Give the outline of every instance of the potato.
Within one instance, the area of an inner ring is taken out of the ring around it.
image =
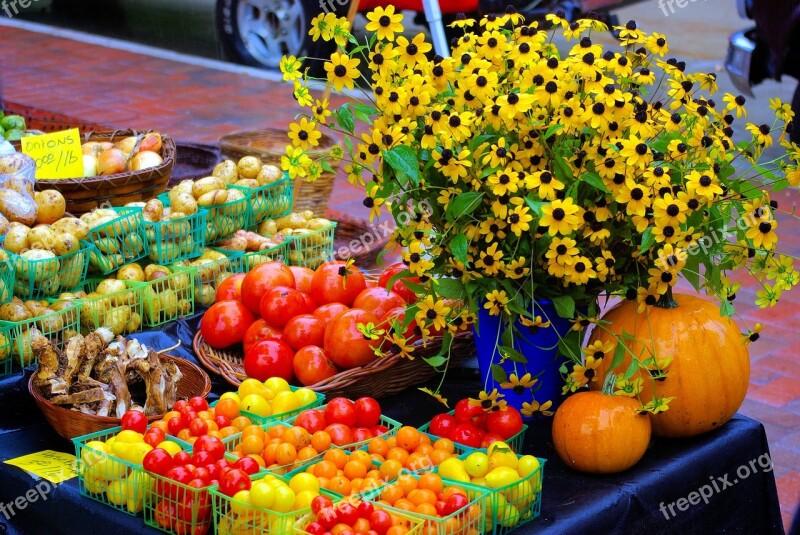
[[[119,292],[124,292],[127,288],[127,286],[123,280],[115,279],[105,279],[99,283],[96,289],[96,293],[102,295],[106,295]]]
[[[224,253],[210,249],[205,249],[200,258],[207,258],[215,261],[220,260],[226,259],[228,257]]]
[[[198,290],[197,289],[196,302],[205,306],[210,306],[215,303],[216,292],[214,286],[207,284],[202,284]]]
[[[54,252],[56,239],[56,233],[52,231],[51,227],[47,225],[38,225],[31,229],[27,236],[30,249],[41,249]]]
[[[14,349],[16,350],[18,360],[22,367],[26,367],[33,363],[34,358],[33,351],[31,347],[31,342],[36,339],[32,337],[32,329],[27,329],[22,334],[19,339],[15,340],[16,344]]]
[[[73,217],[66,217],[57,221],[51,225],[55,232],[68,233],[73,235],[78,240],[83,240],[87,238],[89,230],[88,224],[80,219]]]
[[[177,212],[189,215],[197,213],[198,208],[198,204],[195,198],[191,193],[180,192],[170,198],[171,207],[173,216]]]
[[[102,325],[112,331],[113,334],[120,335],[126,332],[126,327],[131,315],[131,309],[127,306],[118,306],[110,309],[103,316]]]
[[[239,178],[239,174],[236,163],[231,160],[226,160],[216,165],[212,173],[213,176],[222,179],[227,184],[234,184]]]
[[[130,208],[138,208],[142,209],[145,207],[146,203],[141,201],[136,201],[138,202],[130,202],[125,204],[125,207]]]
[[[145,280],[149,280],[154,272],[162,272],[168,275],[172,273],[169,268],[161,265],[155,264],[148,264],[144,269]]]
[[[43,190],[35,193],[34,198],[37,205],[37,213],[36,222],[42,224],[51,224],[63,217],[66,209],[66,201],[62,194],[56,190]]]
[[[3,361],[9,357],[11,353],[11,343],[8,337],[1,333],[0,334],[0,361]]]
[[[86,260],[86,252],[80,252],[70,257],[63,260],[62,263],[60,276],[61,284],[64,288],[73,288],[77,286],[82,282],[83,272],[83,266]]]
[[[3,245],[5,249],[14,253],[19,254],[24,250],[29,249],[30,247],[28,239],[28,235],[31,229],[24,225],[12,225],[5,237]]]
[[[54,253],[59,256],[63,256],[79,250],[80,244],[76,237],[69,233],[65,233],[56,233],[55,238],[55,242],[53,248]]]
[[[245,199],[245,193],[240,190],[236,189],[228,189],[228,195],[227,202],[232,202],[240,200]],[[242,207],[242,211],[246,208]],[[229,214],[232,215],[234,214]]]
[[[122,281],[129,280],[127,281],[144,282],[145,278],[145,273],[141,266],[132,262],[131,264],[127,264],[121,267],[117,273],[116,278]]]
[[[8,231],[10,227],[10,223],[6,217],[1,213],[0,214],[0,235],[5,235]]]
[[[217,189],[205,193],[198,198],[197,199],[197,205],[205,207],[223,204],[228,201],[229,191],[222,189]]]
[[[181,212],[174,212],[166,219],[171,222],[162,226],[163,230],[162,236],[167,238],[185,236],[192,232],[192,226],[191,221],[185,219],[187,216]]]
[[[55,314],[56,311],[50,308],[43,309],[42,318],[35,321],[36,328],[40,330],[42,334],[49,335],[62,330],[64,326],[64,317],[60,314]]]
[[[225,242],[224,243],[224,248],[236,251],[246,251],[248,242],[246,237],[237,235],[232,237]]]
[[[193,309],[193,303],[187,299],[179,299],[177,306],[177,312],[179,316],[187,316],[191,314]]]
[[[257,229],[257,233],[263,236],[271,236],[275,235],[278,231],[277,224],[275,220],[266,220],[259,225]]]
[[[256,178],[262,167],[262,162],[257,157],[251,156],[242,157],[237,164],[237,168],[239,175],[243,178]]]
[[[310,220],[310,219],[314,218],[314,214],[312,210],[303,210],[299,212],[297,212],[298,215],[306,220]]]
[[[27,320],[33,317],[28,308],[18,301],[13,301],[11,302],[0,305],[0,320],[13,322],[17,322]]]
[[[103,255],[109,255],[118,254],[120,251],[120,246],[116,239],[112,238],[104,238],[94,241],[95,246]]]
[[[129,136],[119,141],[114,143],[113,147],[118,149],[122,151],[127,154],[131,153],[137,144],[138,140],[136,136]]]
[[[176,274],[170,279],[169,283],[169,287],[177,292],[182,292],[188,289],[193,283],[193,279],[189,273],[179,273],[181,274]]]
[[[307,219],[298,213],[292,213],[288,215],[277,219],[275,221],[278,231],[286,229],[296,229],[307,228]]]
[[[182,181],[177,185],[169,190],[168,194],[172,205],[172,196],[177,195],[181,193],[185,193],[192,194],[194,184],[193,180],[188,179]]]
[[[210,176],[212,177],[206,177],[195,181],[192,188],[192,193],[195,198],[199,200],[203,195],[216,190],[226,190],[226,183],[222,180],[216,177]]]
[[[144,311],[145,317],[149,323],[158,323],[161,319],[161,313],[162,307],[159,295],[152,287],[148,287],[144,289],[145,300],[144,301]]]
[[[38,301],[30,300],[25,301],[24,305],[30,313],[32,317],[42,316],[46,313],[45,310],[47,307]]]
[[[21,257],[30,262],[17,261],[16,266],[18,280],[29,281],[32,275],[35,284],[43,284],[47,279],[52,279],[57,275],[60,268],[59,262],[56,258],[54,253],[48,251],[36,249],[31,249],[21,253]]]
[[[133,260],[138,258],[141,256],[144,249],[144,243],[140,235],[135,233],[127,234],[122,241],[123,248],[122,251],[123,257],[127,260]]]
[[[19,222],[29,226],[35,225],[37,214],[37,205],[33,198],[22,194],[14,190],[5,188],[0,188],[0,212],[11,222]]]
[[[331,223],[331,221],[327,219],[323,218],[316,218],[308,220],[307,228],[311,230],[316,230],[328,227]]]
[[[283,174],[281,170],[277,166],[270,164],[264,164],[261,168],[256,178],[259,184],[263,186],[280,180],[283,178]]]
[[[151,199],[145,204],[142,210],[142,216],[145,221],[152,222],[157,222],[161,221],[164,209],[163,203],[157,199]]]
[[[258,188],[261,184],[257,180],[253,179],[242,179],[235,182],[236,187],[237,186],[251,188]]]
[[[136,312],[131,311],[130,317],[125,327],[125,333],[133,333],[139,330],[142,324],[142,318],[140,314]]]
[[[163,316],[163,319],[174,319],[178,314],[178,299],[177,294],[172,290],[166,289],[159,292],[158,298]]]

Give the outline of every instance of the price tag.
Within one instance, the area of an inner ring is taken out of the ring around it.
[[[20,141],[22,152],[33,158],[36,163],[36,179],[63,179],[83,177],[83,158],[81,150],[81,140],[78,128],[35,136],[22,137]]]
[[[75,477],[78,475],[76,471],[76,460],[75,456],[67,453],[50,450],[45,450],[5,461],[5,464],[16,466],[30,473],[57,484]]]

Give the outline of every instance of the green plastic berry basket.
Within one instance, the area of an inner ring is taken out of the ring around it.
[[[390,513],[392,517],[403,523],[408,531],[404,531],[406,535],[423,535],[424,522],[421,517],[415,516],[408,512],[395,509],[389,510],[385,505],[374,503],[376,509],[383,509]],[[309,513],[299,518],[295,524],[294,535],[312,535],[304,529],[317,519],[317,514]],[[334,500],[334,506],[339,504]]]
[[[199,256],[205,245],[205,231],[208,212],[200,207],[196,213],[173,219],[157,222],[143,221],[146,239],[149,250],[147,257],[150,261],[160,264],[170,264]],[[157,196],[165,208],[169,208],[170,204],[169,198],[166,194]]]
[[[270,261],[284,261],[288,258],[291,240],[287,238],[280,244],[273,247],[257,251],[247,252],[243,253],[240,261],[242,265],[241,268],[243,273],[247,273],[254,267],[260,264]],[[236,252],[226,249],[214,249],[227,253]]]
[[[0,327],[0,377],[8,375],[12,372],[13,365],[12,350],[12,327],[7,325]]]
[[[212,259],[202,257],[205,252],[201,252],[201,256],[191,261],[183,261],[171,267],[175,266],[189,270],[193,273],[195,287],[194,292],[195,304],[203,306],[209,306],[215,303],[217,287],[228,277],[237,273],[243,273],[241,252],[218,249],[208,249],[224,254],[225,258]]]
[[[199,488],[190,486],[153,473],[145,472],[153,481],[145,493],[143,507],[145,524],[161,531],[175,535],[209,533],[213,519],[213,513],[209,486]]]
[[[285,412],[265,416],[261,416],[251,412],[240,410],[240,415],[248,417],[253,424],[262,426],[278,422],[285,422],[288,420],[292,420],[303,411],[321,407],[324,401],[326,395],[313,391],[315,399],[304,405]],[[290,391],[295,392],[305,387],[297,387],[290,384]],[[216,406],[218,400],[211,404],[212,407]]]
[[[79,249],[65,255],[32,259],[7,251],[15,271],[14,295],[23,300],[39,300],[57,295],[63,292],[68,292],[85,280],[91,254],[96,250],[90,242],[81,242]],[[39,250],[39,255],[48,254],[43,250]],[[36,253],[35,249],[23,254]]]
[[[144,221],[141,208],[110,208],[117,213],[118,217],[90,229],[87,236],[86,241],[94,246],[94,251],[90,258],[90,271],[94,273],[107,274],[114,272],[124,264],[136,261],[148,255],[150,250],[149,244],[146,238]]]
[[[194,281],[194,274],[191,269],[175,266],[167,276],[148,282],[144,282],[144,326],[149,327],[156,327],[175,320],[193,315],[195,306],[194,295],[195,286]]]
[[[522,451],[525,434],[528,428],[528,426],[524,423],[522,429],[516,434],[505,441],[513,451],[518,453]],[[419,428],[420,431],[428,434],[433,438],[437,439],[447,437],[439,437],[430,433],[430,421]],[[473,451],[479,448],[472,448],[468,446],[456,443],[458,445],[470,451]],[[455,412],[454,410],[446,413],[454,417]]]
[[[81,495],[130,515],[137,515],[143,512],[145,496],[152,486],[154,478],[143,469],[142,465],[122,459],[115,455],[94,448],[92,442],[105,442],[110,438],[117,435],[123,428],[114,427],[71,439],[75,448],[79,490]],[[184,451],[191,451],[191,444],[168,435],[165,440],[176,443]]]
[[[12,300],[15,281],[15,269],[13,264],[9,258],[4,260],[0,261],[0,304],[6,303]],[[1,240],[0,245],[2,245]]]
[[[211,244],[224,240],[233,235],[236,231],[247,228],[252,217],[251,213],[252,209],[250,189],[234,186],[228,186],[229,189],[241,191],[244,198],[204,208],[208,211],[206,224],[205,242]]]
[[[67,306],[61,310],[16,322],[0,321],[0,328],[10,329],[11,349],[11,354],[16,364],[23,368],[38,363],[31,348],[32,336],[34,331],[51,340],[57,348],[63,350],[67,338],[80,333],[80,306]]]
[[[147,284],[131,281],[118,281],[125,285],[126,289],[101,295],[71,300],[80,307],[80,323],[83,331],[92,331],[102,327],[108,328],[115,335],[126,335],[138,332],[142,329],[143,323],[144,289]],[[95,278],[87,280],[72,291],[74,292],[82,291],[88,294],[95,292],[104,279]]]
[[[283,217],[291,213],[293,202],[294,182],[285,172],[282,178],[275,182],[255,188],[251,188],[239,186],[236,187],[249,192],[251,196],[251,208],[250,219],[247,226],[251,227],[259,224],[267,219]]]
[[[300,234],[292,234],[288,259],[289,265],[293,265],[315,269],[324,262],[332,260],[334,252],[334,235],[337,222],[332,222],[328,225],[319,229]]]

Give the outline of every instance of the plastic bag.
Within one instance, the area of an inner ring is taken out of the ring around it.
[[[23,153],[17,153],[0,157],[0,213],[11,222],[18,222],[30,226],[36,223],[37,206],[34,200],[35,168],[35,163],[33,159]]]

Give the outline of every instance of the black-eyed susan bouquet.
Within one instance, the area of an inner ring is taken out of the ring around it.
[[[682,62],[665,58],[669,48],[665,35],[643,33],[633,21],[618,28],[618,43],[608,48],[598,43],[607,25],[595,20],[568,21],[550,14],[545,25],[526,24],[518,14],[457,20],[453,25],[464,30],[447,59],[433,54],[423,35],[403,36],[402,16],[390,6],[367,14],[369,37],[359,42],[350,32],[348,21],[329,14],[313,19],[312,37],[336,42],[337,50],[323,63],[329,86],[363,91],[363,97],[329,111],[327,103],[309,97],[310,80],[296,57],[283,58],[284,78],[295,81],[295,95],[307,111],[293,127],[283,167],[293,176],[314,176],[328,163],[307,157],[325,127],[345,134],[343,154],[350,183],[362,188],[373,218],[388,212],[396,223],[394,241],[404,248],[403,258],[420,299],[406,311],[406,326],[416,321],[416,337],[444,336],[442,353],[428,362],[445,369],[452,335],[474,324],[479,353],[488,354],[485,389],[475,398],[492,407],[513,401],[527,414],[550,413],[558,396],[598,381],[601,361],[618,368],[626,351],[624,344],[600,343],[581,348],[587,327],[603,328],[598,301],[615,297],[638,303],[639,313],[668,304],[679,276],[721,301],[722,316],[734,315],[733,297],[737,287],[726,274],[743,269],[762,281],[756,304],[769,307],[800,279],[790,258],[776,254],[777,206],[767,193],[800,183],[800,171],[784,162],[769,169],[756,164],[763,150],[777,141],[798,157],[800,151],[785,135],[793,115],[788,105],[775,100],[771,105],[776,117],[774,125],[745,124],[748,140],[733,142],[734,123],[746,116],[744,97],[727,95],[715,101],[716,75],[687,73]],[[634,363],[618,372],[617,393],[640,398],[644,411],[662,412],[670,399],[659,395],[643,398],[639,370],[653,381],[668,374],[669,358],[632,354]],[[390,331],[398,348],[410,347],[400,328]],[[567,41],[559,50],[557,35]]]

